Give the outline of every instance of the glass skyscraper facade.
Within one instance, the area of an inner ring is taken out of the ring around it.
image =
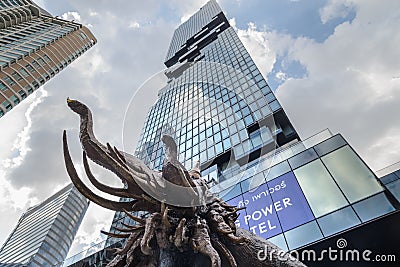
[[[46,11],[39,7],[30,0],[0,0],[0,118],[30,94],[59,72],[95,44],[97,40],[87,28],[78,23],[72,21],[68,21],[52,16]]]
[[[275,148],[300,139],[282,108],[233,28],[229,24],[227,19],[216,1],[210,1],[184,23],[177,28],[173,36],[164,64],[169,67],[165,74],[168,78],[168,85],[160,90],[158,100],[148,113],[135,154],[153,169],[161,169],[163,160],[163,145],[161,138],[164,133],[174,136],[179,148],[179,159],[189,170],[199,159],[203,175],[217,183],[231,177],[226,170],[240,170],[242,165],[264,154],[273,152]],[[123,223],[134,223],[122,213],[117,212],[113,222],[114,227]]]
[[[180,160],[189,169],[197,160],[201,160],[202,170],[206,169],[205,165],[213,165],[211,161],[217,161],[219,170],[225,169],[223,157],[229,154],[240,164],[242,158],[268,146],[263,152],[268,152],[293,140],[298,140],[298,136],[277,100],[236,33],[215,1],[210,1],[187,21],[177,28],[173,36],[165,63],[170,69],[165,73],[169,79],[167,86],[160,91],[158,101],[150,110],[137,147],[137,155],[153,168],[160,169],[162,162],[163,146],[160,140],[162,133],[171,133],[179,144]]]
[[[15,228],[3,245],[0,250],[0,265],[5,267],[10,266],[60,266],[67,254],[80,224],[89,204],[88,200],[81,195],[77,189],[70,184],[43,202],[29,209],[22,215]]]

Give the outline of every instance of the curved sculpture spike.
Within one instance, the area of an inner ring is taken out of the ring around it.
[[[87,198],[95,203],[108,209],[117,211],[130,210],[137,200],[129,202],[117,202],[106,199],[95,194],[82,182],[77,174],[76,170],[74,166],[69,152],[66,133],[64,129],[63,134],[63,146],[64,158],[67,171],[73,183],[80,193]]]
[[[162,141],[165,145],[165,152],[163,166],[163,173],[168,174],[168,177],[172,179],[169,181],[175,184],[182,186],[195,188],[196,184],[194,183],[185,167],[178,161],[177,156],[177,146],[174,140],[171,136],[167,135],[162,135]],[[192,193],[196,195],[197,193],[192,189]]]
[[[129,213],[129,211],[124,209],[125,210],[123,210],[128,217],[137,222],[141,224],[145,224],[146,221],[145,220],[135,216]]]
[[[101,230],[101,233],[108,236],[116,238],[126,238],[130,236],[130,234],[121,234],[111,233]]]
[[[120,255],[127,253],[134,243],[136,241],[141,239],[140,236],[141,235],[143,231],[137,231],[139,232],[132,233],[127,240],[126,245],[125,247],[121,249],[117,249],[116,253]]]
[[[162,137],[162,141],[166,146],[164,159],[168,161],[178,161],[177,150],[177,146],[174,140],[171,136],[167,135],[163,135]]]
[[[113,228],[118,231],[121,232],[126,233],[130,233],[138,231],[144,229],[144,226],[140,226],[135,228],[124,228],[116,227],[114,226]]]
[[[83,152],[83,163],[86,174],[89,179],[90,182],[99,190],[112,195],[120,197],[130,198],[133,196],[132,195],[128,193],[126,189],[122,188],[117,188],[108,186],[101,183],[95,178],[90,169],[88,162],[87,157],[85,152]]]
[[[217,239],[211,239],[212,243],[217,249],[219,251],[223,254],[228,261],[231,267],[237,267],[237,263],[234,257],[230,251],[231,250],[227,249],[225,245],[216,238]]]
[[[89,108],[85,105],[77,100],[73,100],[69,99],[67,103],[70,108],[80,116],[80,140],[83,148],[87,155],[92,161],[101,166],[113,172],[124,182],[136,184],[135,179],[132,175],[133,175],[137,178],[147,179],[147,174],[142,173],[141,170],[137,170],[137,168],[130,166],[132,173],[124,168],[121,164],[108,153],[108,148],[99,142],[95,136],[93,132],[93,123],[92,114]]]
[[[107,141],[106,146],[107,144],[108,151],[112,158],[113,158],[123,167],[129,171],[129,167],[126,164],[115,151]]]
[[[114,150],[117,155],[123,162],[124,163],[126,164],[127,162],[124,156],[120,153],[118,149],[114,146],[113,150],[114,148]]]
[[[195,166],[189,171],[189,175],[194,179],[200,179],[201,177],[200,165],[200,161],[197,161]]]

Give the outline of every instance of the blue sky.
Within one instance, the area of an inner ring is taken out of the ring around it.
[[[246,29],[250,21],[256,24],[260,29],[265,30],[274,31],[290,35],[294,38],[304,37],[312,39],[319,43],[323,43],[327,38],[333,34],[336,27],[345,22],[351,22],[355,16],[354,6],[350,5],[341,7],[340,16],[331,19],[327,21],[322,21],[320,11],[327,5],[329,1],[317,1],[285,0],[281,1],[275,0],[251,0],[247,1],[222,1],[221,5],[224,9],[229,17],[235,18],[237,27],[241,29]],[[288,60],[287,54],[278,56],[271,72],[266,74],[270,86],[274,91],[283,81],[275,77],[279,72],[284,72],[287,78],[299,78],[307,76],[307,69],[298,60]]]
[[[355,15],[354,11],[351,6],[343,8],[345,15],[334,19],[325,23],[321,22],[320,10],[327,5],[328,1],[324,1],[316,0],[317,1],[303,0],[294,1],[286,0],[250,0],[248,1],[222,1],[221,5],[224,6],[228,16],[235,17],[239,28],[246,28],[250,17],[252,22],[264,26],[268,29],[290,34],[294,37],[304,36],[322,42],[333,33],[336,26],[346,21],[352,20]]]
[[[322,1],[300,0],[296,1],[278,0],[220,0],[221,4],[236,31],[271,86],[301,137],[305,138],[328,127],[335,133],[340,132],[375,171],[400,160],[400,120],[398,116],[400,104],[400,33],[399,0],[378,1],[374,0],[332,0]],[[43,0],[36,2],[53,14],[68,19],[74,19],[88,26],[98,39],[99,43],[50,81],[42,88],[0,119],[0,128],[4,129],[0,146],[0,204],[0,242],[4,241],[23,212],[30,206],[43,200],[70,182],[64,168],[61,150],[61,134],[63,129],[68,129],[72,155],[78,164],[81,154],[77,138],[78,118],[65,106],[65,100],[68,96],[82,101],[92,108],[95,118],[95,130],[100,140],[122,147],[122,132],[124,113],[133,94],[147,78],[164,69],[163,62],[174,30],[180,22],[199,9],[207,1],[168,0],[129,1],[125,0]],[[101,240],[100,229],[108,230],[113,214],[92,204],[81,226],[70,255],[75,253]],[[142,105],[138,113],[137,128],[132,130],[131,140],[134,144],[138,138],[145,113],[154,100],[145,93],[135,100]],[[94,168],[95,173],[110,184],[117,183],[99,168]]]

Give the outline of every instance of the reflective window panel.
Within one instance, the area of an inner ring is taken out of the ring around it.
[[[344,230],[352,227],[362,222],[360,220],[350,206],[343,209],[336,211],[318,219],[318,222],[323,232],[324,236],[328,236]]]
[[[280,163],[263,172],[266,177],[266,180],[269,181],[281,175],[290,171],[291,170],[289,165],[287,161],[284,161]]]
[[[321,232],[316,222],[315,221],[311,221],[311,222],[293,229],[284,233],[290,250],[292,250],[313,242],[322,238],[323,237]]]
[[[376,179],[374,175],[349,146],[345,146],[323,157],[322,160],[350,202],[352,203],[369,196],[384,190]]]
[[[394,195],[399,202],[400,202],[400,180],[397,180],[391,183],[386,185],[386,186],[390,192]]]
[[[396,180],[398,180],[398,177],[393,173],[391,173],[385,176],[380,178],[380,180],[384,185],[385,183],[385,185],[390,183]]]
[[[220,193],[219,192],[219,197],[226,201],[238,196],[242,193],[241,191],[240,184],[238,184],[225,190]]]
[[[322,216],[330,212],[348,205],[348,203],[328,172],[320,160],[316,160],[298,169],[294,170],[294,173],[302,189],[315,216],[318,217]]]
[[[279,235],[273,237],[267,240],[269,241],[277,246],[283,250],[288,250],[288,246],[287,245],[284,237],[283,234],[279,234]]]
[[[288,159],[289,163],[293,170],[319,157],[317,155],[313,148],[311,148],[292,157]]]
[[[346,142],[341,135],[338,134],[322,142],[314,147],[315,150],[320,157],[331,152],[332,151],[347,144]]]
[[[363,222],[373,219],[388,213],[394,211],[395,209],[383,193],[379,194],[361,201],[353,205],[354,208],[357,213]]]

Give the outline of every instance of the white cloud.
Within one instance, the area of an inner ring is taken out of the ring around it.
[[[26,145],[30,138],[30,131],[32,126],[32,122],[31,115],[34,110],[43,100],[43,99],[47,97],[47,92],[42,86],[39,90],[35,91],[31,97],[34,99],[29,106],[25,113],[25,116],[27,123],[21,132],[18,133],[13,145],[12,150],[16,155],[15,157],[7,158],[3,160],[3,168],[7,169],[10,168],[14,168],[20,166],[23,160],[26,155],[31,149]]]
[[[73,20],[77,22],[81,22],[81,17],[79,13],[75,11],[71,11],[67,12],[61,15],[61,17],[62,19],[71,21]]]
[[[276,54],[271,48],[270,43],[268,37],[268,33],[264,31],[259,31],[254,23],[250,22],[246,30],[237,29],[234,17],[229,22],[236,31],[240,39],[246,48],[251,54],[252,58],[262,74],[263,74],[265,78],[267,73],[271,72],[276,61]]]
[[[276,78],[282,81],[286,80],[287,79],[287,75],[284,73],[280,71],[276,73],[275,76]]]
[[[89,16],[98,16],[99,14],[95,11],[93,11],[89,10]]]
[[[78,61],[73,63],[70,67],[75,69],[83,76],[87,79],[89,79],[93,78],[93,76],[97,75],[100,73],[106,73],[111,71],[111,67],[105,60],[102,55],[101,51],[96,46],[87,52],[87,56],[79,58],[78,57]]]
[[[2,146],[3,158],[0,163],[0,199],[3,199],[0,203],[0,214],[7,214],[8,220],[0,220],[0,234],[0,241],[10,233],[2,229],[12,229],[15,225],[15,221],[9,219],[20,217],[27,208],[38,203],[39,199],[35,196],[31,196],[33,189],[26,186],[16,188],[6,179],[7,173],[16,168],[20,167],[23,162],[25,157],[30,150],[28,144],[32,126],[32,114],[40,103],[46,98],[47,93],[42,86],[40,89],[36,91],[27,99],[22,103],[16,107],[8,114],[3,119],[6,124],[8,119],[13,119],[11,112],[15,112],[24,119],[17,120],[13,120],[14,128],[7,127],[7,132],[11,136],[2,135]]]
[[[140,28],[140,26],[139,22],[135,21],[131,21],[128,26],[130,28],[137,29],[135,28]]]
[[[320,16],[321,20],[324,24],[333,19],[338,18],[344,18],[348,15],[350,14],[350,13],[354,7],[354,1],[350,0],[329,0],[328,4],[322,8],[320,10]]]
[[[293,39],[291,45],[287,47],[288,55],[291,60],[297,60],[307,68],[308,74],[306,78],[288,80],[278,88],[277,95],[292,121],[304,136],[308,136],[324,128],[328,127],[334,131],[340,131],[356,149],[373,169],[379,169],[396,161],[400,160],[400,150],[390,152],[391,157],[389,159],[383,144],[389,145],[394,143],[391,135],[400,132],[400,119],[397,115],[400,102],[400,83],[398,79],[392,79],[400,73],[400,53],[398,46],[400,39],[396,25],[400,25],[400,18],[396,15],[400,5],[399,1],[388,1],[383,5],[375,1],[352,1],[357,11],[355,19],[351,23],[345,22],[337,26],[333,34],[323,43],[317,43],[303,38]]]
[[[78,252],[83,252],[83,257],[100,249],[104,246],[104,241],[107,237],[99,232],[102,230],[108,232],[113,218],[114,212],[103,208],[91,203],[87,212],[77,233],[74,241],[71,247],[67,258],[74,256]]]
[[[180,14],[180,23],[182,23],[186,21],[187,20],[204,5],[209,1],[207,0],[192,1],[172,0],[168,0],[168,5],[172,8],[177,11],[178,14]]]

